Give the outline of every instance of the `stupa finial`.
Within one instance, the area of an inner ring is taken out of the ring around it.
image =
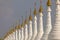
[[[47,2],[47,6],[51,6],[51,0],[48,0]]]
[[[30,9],[30,13],[29,20],[32,20],[31,11],[31,7]]]
[[[34,15],[38,14],[36,12],[36,1],[34,4],[34,12],[33,10]]]
[[[42,12],[43,10],[42,4],[42,0],[40,0],[40,5],[39,12]]]

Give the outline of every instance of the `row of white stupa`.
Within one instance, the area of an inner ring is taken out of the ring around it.
[[[47,20],[46,20],[46,29],[43,31],[43,12],[42,12],[43,10],[42,10],[42,5],[40,5],[40,9],[39,9],[39,15],[38,15],[39,17],[37,18],[37,16],[36,16],[36,8],[34,9],[34,18],[33,19],[34,21],[32,22],[32,16],[31,15],[29,16],[29,21],[27,25],[27,18],[24,23],[22,22],[22,25],[21,26],[19,25],[18,26],[17,25],[15,29],[10,30],[10,32],[7,33],[7,35],[4,36],[4,40],[60,40],[60,0],[54,0],[56,2],[56,11],[55,12],[56,14],[55,14],[55,22],[53,28],[51,24],[51,8],[50,7],[51,6],[51,0],[49,0],[47,1],[47,5],[48,7],[47,7]],[[37,19],[38,19],[38,23],[37,23]],[[37,24],[39,25],[37,26]],[[33,26],[32,26],[33,23]],[[24,24],[25,23],[25,25]],[[32,28],[32,27],[34,27]],[[37,27],[39,27],[37,28]]]

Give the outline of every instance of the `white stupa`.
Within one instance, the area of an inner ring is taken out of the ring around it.
[[[19,21],[21,20],[17,21],[17,25],[16,26],[13,30],[14,31],[12,31],[15,36],[14,37],[15,40],[20,40],[21,38],[21,26],[19,22],[21,22]],[[19,24],[18,25],[18,23],[19,23]],[[12,39],[13,39],[13,38],[12,37]]]
[[[52,28],[51,21],[51,10],[50,5],[51,7],[51,1],[49,0],[47,2],[47,7],[48,5],[47,10],[47,14],[46,25],[45,30],[43,36],[41,40],[47,40],[48,38],[48,36]]]
[[[48,38],[48,40],[60,40],[60,0],[55,0],[56,2],[56,9],[55,20],[54,26],[53,26]]]
[[[18,37],[19,35],[19,40],[21,40],[21,26],[19,30],[19,34]]]
[[[15,32],[16,38],[16,40],[18,40],[18,29],[16,29],[16,34]]]
[[[43,12],[42,14],[43,10],[42,5],[40,5],[38,18],[38,32],[36,37],[35,40],[41,40],[42,36],[44,32],[43,31]],[[42,0],[40,0],[40,1],[41,1]]]
[[[23,17],[22,15],[22,19],[21,30],[21,40],[24,40],[24,26]]]
[[[25,24],[24,31],[24,40],[27,40],[28,38],[28,25],[27,21],[29,20],[25,19],[25,21],[24,26]]]
[[[34,9],[34,13],[33,24],[33,32],[32,39],[30,40],[34,40],[37,34],[37,22],[36,11],[36,7]],[[35,5],[36,6],[36,2]]]
[[[12,29],[12,31],[11,35],[9,36],[11,37],[10,40],[15,40],[15,32],[13,32],[14,31],[16,30],[14,29]]]
[[[31,10],[30,8],[30,12],[29,21],[28,32],[28,39],[26,40],[31,40],[32,36],[32,18],[31,14]]]
[[[17,28],[18,32],[17,36],[18,34],[18,40],[21,40],[21,25],[19,24]]]

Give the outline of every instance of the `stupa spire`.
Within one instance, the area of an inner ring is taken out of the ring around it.
[[[20,19],[18,20],[17,20],[16,24],[17,24],[15,28],[18,29],[22,28],[21,27],[20,23]]]
[[[30,13],[29,20],[32,20],[31,11],[31,7],[30,9]]]
[[[40,0],[40,5],[39,12],[43,12],[42,1],[43,0]]]
[[[33,14],[36,15],[37,14],[36,9],[36,1],[34,4],[34,9]]]
[[[26,16],[24,24],[27,24],[28,22],[27,16],[27,12],[26,13],[26,14],[25,18]]]
[[[24,26],[23,15],[22,17],[22,22],[21,27],[25,27]]]
[[[51,6],[51,0],[48,0],[47,2],[47,6]]]

